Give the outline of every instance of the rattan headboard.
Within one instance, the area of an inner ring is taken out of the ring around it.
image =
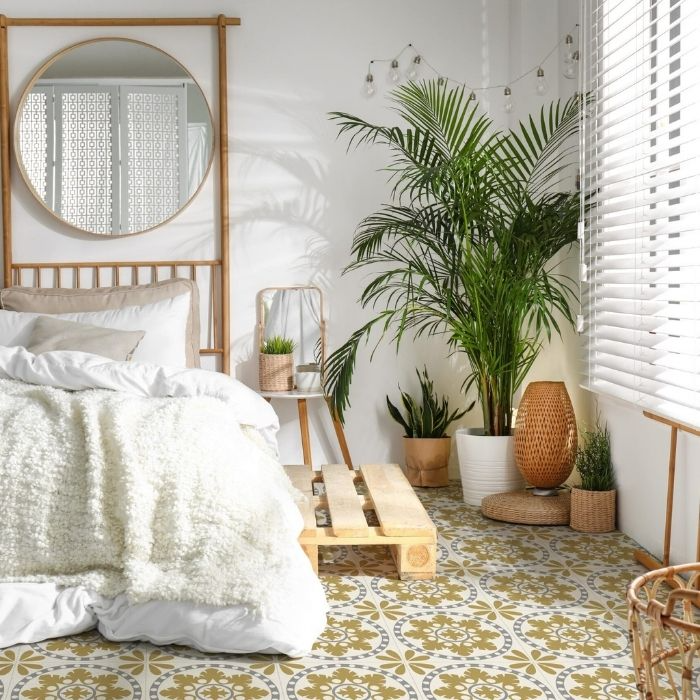
[[[179,277],[195,280],[199,284],[203,323],[200,354],[221,356],[219,369],[228,374],[230,370],[230,321],[228,147],[227,54],[227,27],[241,24],[239,19],[221,15],[216,18],[10,18],[0,14],[0,165],[2,208],[4,286],[61,287],[83,288],[141,284]],[[216,30],[218,49],[218,123],[215,127],[215,142],[218,146],[218,217],[219,223],[217,239],[219,259],[207,260],[91,261],[59,262],[19,262],[14,259],[11,204],[11,169],[8,29],[13,26],[59,27],[172,26],[212,27]]]

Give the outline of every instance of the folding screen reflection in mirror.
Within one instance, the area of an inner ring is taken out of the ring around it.
[[[202,91],[187,70],[179,62],[156,47],[129,39],[99,39],[71,46],[50,59],[33,77],[19,104],[15,129],[15,150],[23,177],[38,200],[53,214],[74,227],[90,233],[106,235],[127,235],[149,230],[172,218],[189,202],[204,181],[213,153],[213,132],[211,114]]]

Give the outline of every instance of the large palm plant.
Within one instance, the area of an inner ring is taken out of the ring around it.
[[[350,385],[359,346],[367,341],[375,328],[398,346],[405,335],[445,334],[451,350],[465,353],[469,368],[464,389],[476,388],[483,413],[485,434],[501,435],[510,433],[513,396],[536,358],[544,338],[560,332],[556,313],[571,323],[569,302],[573,292],[570,280],[555,273],[552,257],[576,238],[579,195],[559,191],[578,149],[574,137],[578,127],[579,98],[556,102],[512,131],[499,132],[461,88],[449,88],[433,80],[399,86],[392,94],[395,109],[405,127],[377,126],[343,112],[330,115],[339,123],[341,135],[349,135],[349,147],[365,143],[385,146],[390,153],[389,178],[393,185],[391,202],[361,222],[355,234],[349,271],[370,266],[375,274],[360,296],[361,305],[375,309],[376,315],[329,357],[325,365],[325,386],[340,420],[349,404]]]

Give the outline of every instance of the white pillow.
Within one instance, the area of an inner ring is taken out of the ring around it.
[[[117,330],[132,331],[145,331],[145,335],[133,354],[133,361],[154,363],[159,365],[182,368],[187,367],[185,342],[187,322],[190,308],[190,294],[188,293],[151,304],[140,306],[130,306],[119,309],[61,314],[49,314],[53,317]],[[30,336],[32,323],[38,316],[48,316],[46,314],[0,310],[0,345],[11,346],[26,346]]]

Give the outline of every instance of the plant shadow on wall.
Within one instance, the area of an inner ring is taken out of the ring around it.
[[[245,306],[253,306],[256,292],[263,286],[288,282],[315,284],[326,291],[328,284],[328,254],[333,223],[329,214],[330,189],[328,183],[327,165],[318,149],[318,134],[312,125],[321,111],[316,104],[296,100],[288,95],[275,95],[275,99],[255,91],[249,91],[238,100],[251,114],[240,115],[240,121],[250,124],[251,133],[231,141],[231,149],[236,167],[234,178],[238,185],[233,203],[232,222],[235,232],[234,243],[236,260],[248,262],[238,279],[237,294]],[[233,354],[239,378],[254,384],[257,373],[257,351],[255,347],[253,322],[249,333],[243,333],[238,329],[233,345]],[[273,120],[275,137],[270,139],[270,129],[259,131],[257,124]]]
[[[404,85],[391,92],[394,108],[406,127],[377,126],[345,113],[331,113],[351,147],[367,144],[387,148],[390,160],[386,169],[393,187],[391,201],[361,222],[353,239],[352,260],[344,272],[370,267],[373,275],[361,294],[360,305],[376,310],[373,318],[355,332],[325,363],[325,387],[341,420],[349,405],[350,387],[358,349],[376,331],[398,347],[406,336],[445,335],[450,352],[464,353],[468,369],[463,391],[476,390],[483,415],[485,436],[511,435],[513,396],[523,382],[546,339],[561,333],[557,313],[572,324],[571,300],[575,297],[575,283],[555,270],[553,256],[576,240],[579,211],[579,193],[558,191],[578,157],[577,133],[582,98],[553,103],[512,131],[498,131],[464,90],[434,80]]]

